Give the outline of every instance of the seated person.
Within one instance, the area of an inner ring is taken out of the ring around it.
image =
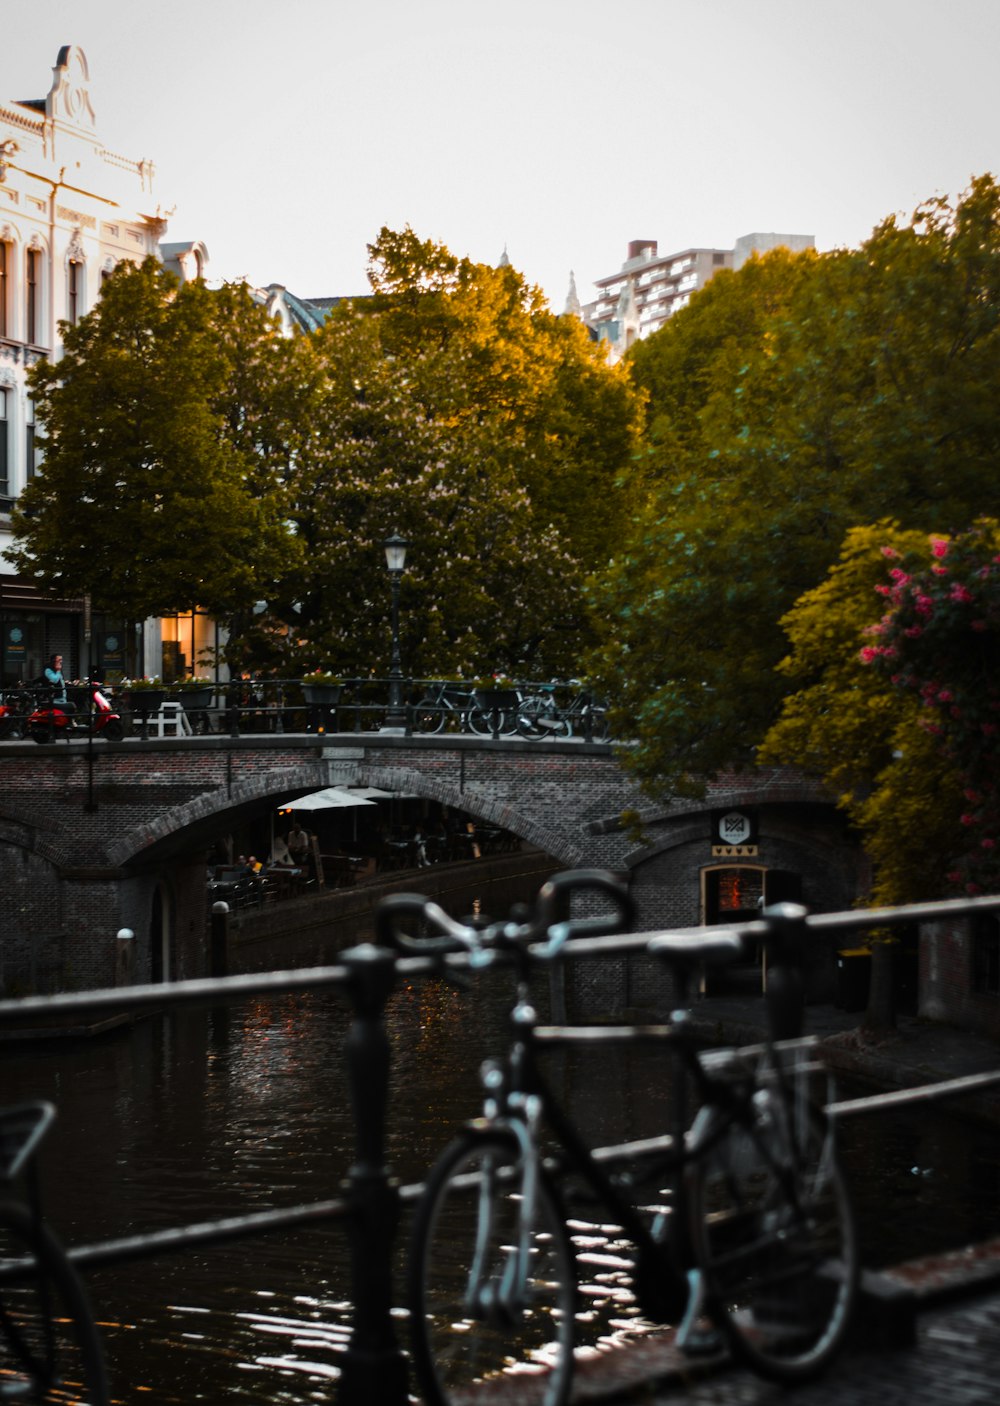
[[[53,687],[53,701],[63,712],[70,713],[76,711],[75,705],[69,701],[66,692],[66,685],[63,673],[63,656],[59,654],[53,654],[44,672],[45,681]]]

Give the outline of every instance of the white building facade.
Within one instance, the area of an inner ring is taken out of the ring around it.
[[[34,410],[27,386],[27,372],[36,361],[61,355],[59,321],[75,324],[95,304],[103,281],[122,259],[139,263],[150,254],[162,259],[184,279],[200,277],[208,261],[202,244],[161,245],[167,220],[154,193],[154,168],[149,160],[124,158],[105,147],[97,133],[87,60],[80,47],[66,46],[58,54],[48,95],[41,99],[0,103],[0,633],[0,682],[7,685],[38,676],[49,653],[63,653],[67,676],[81,676],[94,669],[143,672],[142,637],[123,621],[91,619],[85,600],[56,601],[40,592],[34,580],[18,577],[8,560],[11,507],[38,467]]]
[[[733,248],[689,248],[661,255],[655,240],[634,240],[629,243],[626,260],[617,272],[596,280],[597,298],[582,308],[583,321],[599,340],[606,343],[612,360],[621,357],[635,341],[647,337],[663,326],[670,316],[688,304],[692,296],[723,268],[737,269],[754,254],[782,246],[794,252],[816,247],[813,235],[754,233],[740,237]]]

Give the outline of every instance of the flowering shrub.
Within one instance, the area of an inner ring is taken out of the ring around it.
[[[960,777],[966,805],[960,819],[968,834],[964,854],[948,874],[949,883],[968,893],[1000,889],[1000,565],[1000,523],[985,518],[954,538],[934,535],[922,560],[904,556],[893,547],[883,547],[882,554],[890,564],[887,582],[875,587],[888,606],[880,621],[865,631],[870,641],[860,651],[861,661],[876,668],[894,687],[916,695],[920,701],[919,723]]]

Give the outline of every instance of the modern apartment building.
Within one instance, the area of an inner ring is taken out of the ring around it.
[[[0,647],[0,682],[8,684],[38,676],[49,653],[63,653],[68,677],[95,669],[140,671],[155,644],[122,620],[91,618],[85,600],[51,600],[32,580],[17,576],[4,555],[10,544],[10,508],[36,470],[35,417],[25,378],[31,366],[41,358],[60,357],[60,320],[74,324],[95,304],[102,282],[120,261],[159,257],[184,280],[200,277],[208,261],[203,244],[162,243],[168,222],[155,192],[153,163],[127,158],[108,149],[98,136],[86,56],[79,47],[67,46],[59,51],[46,97],[0,103]]]
[[[722,268],[738,268],[752,256],[780,246],[796,251],[815,247],[814,236],[755,232],[741,237],[731,249],[689,248],[661,256],[656,240],[634,240],[629,243],[627,258],[617,273],[595,280],[598,297],[581,309],[584,322],[600,340],[608,343],[609,354],[617,360],[633,342],[656,331]]]

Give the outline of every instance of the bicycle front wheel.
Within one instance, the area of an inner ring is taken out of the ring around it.
[[[468,730],[476,735],[483,737],[493,737],[494,710],[487,710],[474,706],[469,709],[466,719]],[[497,713],[496,721],[498,734],[503,735],[508,729],[507,717],[502,711]]]
[[[50,1230],[39,1224],[18,1204],[0,1205],[0,1269],[13,1273],[18,1262],[34,1260],[34,1266],[13,1278],[0,1280],[0,1398],[107,1406],[108,1394],[101,1346],[84,1287]]]
[[[751,1128],[732,1123],[719,1135],[721,1113],[707,1108],[692,1129],[696,1149],[701,1142],[712,1149],[696,1162],[691,1202],[694,1243],[705,1277],[711,1308],[735,1355],[765,1377],[779,1381],[802,1381],[819,1374],[838,1352],[849,1328],[860,1273],[855,1221],[827,1118],[811,1105],[800,1112],[779,1103],[771,1120],[759,1121]]]
[[[520,1160],[515,1142],[500,1133],[463,1135],[447,1149],[432,1172],[415,1216],[410,1266],[410,1308],[413,1362],[428,1406],[454,1406],[463,1401],[508,1401],[529,1406],[565,1406],[572,1373],[575,1294],[574,1262],[564,1222],[545,1182],[539,1184],[533,1225],[528,1227],[526,1260],[520,1262],[517,1248],[523,1228]],[[524,1282],[519,1284],[517,1270],[523,1263]]]

